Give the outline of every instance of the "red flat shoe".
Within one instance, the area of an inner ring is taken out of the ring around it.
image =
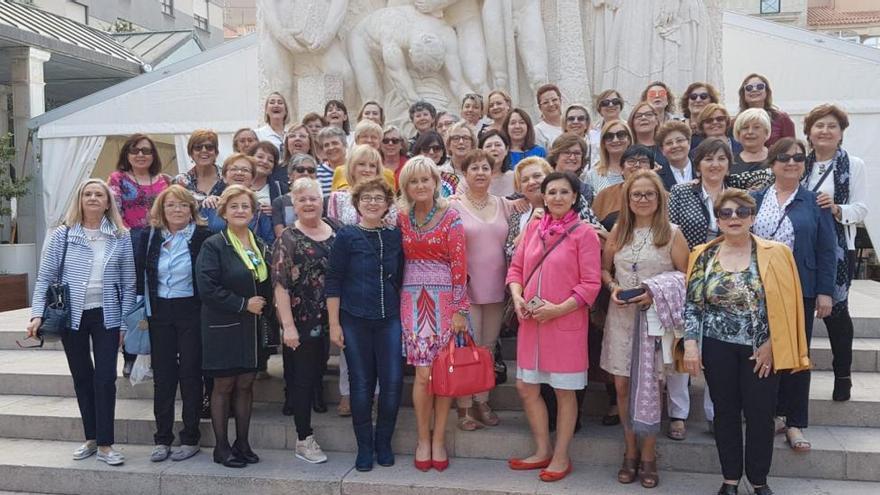
[[[526,470],[543,469],[549,466],[551,458],[545,460],[534,462],[526,462],[522,459],[516,458],[512,458],[508,460],[508,465],[510,469],[515,470]]]
[[[434,462],[430,459],[421,461],[414,459],[414,464],[415,468],[423,472],[426,472],[430,470]]]
[[[433,468],[439,472],[441,472],[445,470],[449,467],[449,459],[448,459],[441,461],[437,461],[433,460],[431,461],[432,465]]]
[[[546,482],[553,482],[561,480],[571,473],[573,469],[571,461],[570,461],[567,468],[563,471],[559,472],[542,469],[539,475],[539,480]]]

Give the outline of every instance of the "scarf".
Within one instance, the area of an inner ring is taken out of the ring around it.
[[[234,235],[227,227],[226,234],[233,248],[245,265],[252,273],[255,279],[260,283],[268,279],[268,270],[260,249],[250,250],[246,250],[236,235]],[[253,233],[248,229],[248,233],[251,246],[257,246]]]
[[[846,240],[846,229],[842,223],[835,221],[834,223],[837,236],[837,244],[835,248],[836,264],[836,271],[834,292],[832,296],[834,304],[831,316],[835,316],[848,307],[848,293],[851,282],[847,257],[848,251]],[[845,204],[849,203],[850,185],[850,165],[847,152],[839,147],[830,165],[833,169],[834,193],[834,204]],[[811,176],[816,160],[815,151],[811,151],[806,161],[805,174],[805,179]]]
[[[636,310],[633,329],[631,368],[630,372],[631,386],[629,401],[629,418],[624,419],[631,422],[633,430],[636,434],[655,434],[659,432],[660,428],[662,408],[660,384],[660,376],[662,369],[657,360],[657,352],[659,347],[660,337],[648,336],[647,319],[643,310]]]
[[[578,218],[577,214],[572,208],[561,219],[554,219],[547,209],[547,211],[540,221],[538,228],[541,239],[546,239],[550,234],[559,235],[566,231],[566,225]]]

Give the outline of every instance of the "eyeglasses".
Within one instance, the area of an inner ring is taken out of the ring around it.
[[[150,156],[154,155],[152,147],[139,147],[141,148],[134,147],[129,148],[128,154],[137,156],[136,155],[140,154],[146,156]]]
[[[386,196],[382,195],[371,196],[367,195],[361,195],[358,202],[367,204],[370,203],[386,203]]]
[[[705,124],[725,124],[729,121],[727,116],[718,116],[716,117],[709,117],[703,120],[702,123]]]
[[[682,144],[687,143],[688,139],[681,137],[680,137],[673,140],[668,140],[663,142],[662,144],[663,146],[668,147]]]
[[[693,101],[702,100],[707,100],[710,98],[710,94],[707,92],[703,92],[699,93],[692,93],[689,95],[689,99]]]
[[[307,174],[311,175],[316,173],[316,168],[312,167],[298,166],[294,167],[293,168],[293,169],[296,173],[301,174]]]
[[[242,167],[230,167],[227,171],[227,172],[232,173],[244,173],[251,174],[253,173],[251,169],[250,168]]]
[[[599,106],[603,108],[606,107],[617,106],[621,106],[622,108],[622,100],[619,98],[612,98],[610,99],[604,99],[599,102]]]
[[[386,138],[382,139],[382,144],[389,145],[394,145],[398,144],[403,140],[400,138]]]
[[[633,114],[633,118],[634,120],[645,119],[650,119],[656,117],[656,113],[652,111],[647,111],[649,112],[644,112]]]
[[[566,150],[566,151],[559,152],[561,156],[566,156],[572,158],[579,157],[583,156],[583,152],[579,150],[575,151],[570,151]]]
[[[743,87],[746,92],[760,91],[764,91],[767,87],[767,85],[763,83],[758,83],[756,84],[748,84]]]
[[[584,115],[571,115],[566,117],[566,121],[570,123],[579,122],[586,122],[588,118]]]
[[[629,140],[629,133],[624,130],[613,132],[606,132],[603,136],[603,140],[607,142],[611,142],[615,140],[615,138],[620,141]]]
[[[781,153],[775,156],[775,160],[778,162],[787,163],[792,160],[797,163],[802,163],[806,161],[806,155],[803,153],[788,154],[786,153]]]
[[[634,157],[624,160],[624,166],[631,168],[649,168],[651,165],[651,161],[646,157]]]
[[[637,202],[646,201],[653,201],[657,199],[658,193],[655,191],[649,191],[645,192],[631,192],[629,196],[631,201]]]
[[[647,98],[650,99],[666,97],[668,94],[667,90],[660,88],[662,89],[649,90],[647,93]]]
[[[203,143],[201,144],[197,144],[193,146],[193,150],[196,151],[206,151],[211,152],[215,151],[216,148],[214,144],[210,143]]]
[[[741,206],[736,208],[720,208],[716,213],[717,218],[725,220],[729,220],[735,216],[738,218],[743,219],[750,217],[755,213],[752,207]]]
[[[433,153],[440,152],[443,150],[442,146],[438,145],[427,145],[422,148],[423,152],[429,152]]]
[[[449,141],[451,142],[468,141],[472,141],[472,137],[468,135],[454,135],[449,137]]]

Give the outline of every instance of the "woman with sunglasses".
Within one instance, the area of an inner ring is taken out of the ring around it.
[[[392,171],[394,175],[395,183],[394,189],[397,190],[398,179],[401,170],[407,159],[405,143],[400,130],[397,126],[391,125],[387,125],[383,130],[382,138],[379,150],[382,156],[383,164],[383,169]]]
[[[219,195],[219,191],[215,191],[215,187],[222,182],[216,162],[218,155],[218,136],[214,131],[206,129],[196,129],[191,135],[187,144],[187,151],[194,164],[187,173],[177,175],[172,182],[181,185],[192,193],[201,208],[203,202],[209,195]]]
[[[695,82],[689,85],[681,97],[680,104],[685,120],[691,128],[692,133],[698,132],[696,125],[696,118],[706,105],[710,103],[720,103],[720,94],[714,86],[708,83],[702,82]]]
[[[720,104],[708,104],[700,113],[697,117],[697,127],[700,133],[692,138],[692,149],[695,149],[704,139],[713,138],[718,138],[726,141],[731,150],[735,154],[742,152],[742,145],[733,138],[731,121],[730,116],[726,108]]]
[[[296,215],[293,200],[293,195],[289,193],[278,197],[272,201],[272,219],[273,229],[275,233],[276,239],[280,236],[285,227],[292,225],[296,219]],[[317,165],[314,157],[306,154],[295,154],[288,162],[288,183],[292,184],[301,177],[316,178],[316,173]]]
[[[721,234],[717,239],[696,248],[690,258],[685,309],[684,366],[693,377],[703,370],[715,407],[714,431],[724,482],[718,494],[736,495],[743,470],[757,495],[772,495],[767,480],[773,454],[774,421],[781,371],[800,371],[809,368],[801,288],[795,259],[790,249],[782,243],[764,240],[750,233],[755,217],[756,202],[746,191],[728,188],[715,199],[713,209]],[[743,448],[743,417],[745,417],[745,448]]]
[[[677,226],[670,223],[667,213],[667,198],[661,180],[650,170],[636,170],[625,182],[620,193],[622,203],[620,215],[611,232],[602,254],[602,283],[609,290],[611,302],[605,323],[600,365],[603,369],[613,375],[624,432],[625,447],[624,460],[617,477],[619,483],[630,484],[638,478],[644,488],[655,488],[658,484],[656,449],[656,435],[660,426],[659,383],[646,383],[643,373],[638,373],[645,364],[642,356],[651,350],[641,348],[646,345],[654,346],[654,342],[642,342],[644,330],[634,325],[642,311],[654,305],[654,295],[648,288],[655,277],[671,272],[685,272],[688,256],[687,243]],[[655,401],[644,404],[641,391],[656,389]],[[635,166],[647,158],[634,151],[630,156]],[[662,369],[647,376],[662,378]],[[627,294],[634,289],[647,289],[631,295]],[[630,391],[637,396],[630,402]]]
[[[783,243],[791,249],[794,254],[802,291],[807,346],[810,346],[814,317],[823,318],[831,314],[834,285],[836,233],[834,229],[834,220],[829,210],[821,208],[817,202],[817,194],[799,184],[805,168],[806,149],[803,143],[788,137],[779,140],[771,147],[769,163],[775,177],[775,183],[761,193],[753,193],[758,208],[752,231],[759,237]],[[808,414],[810,379],[810,369],[798,373],[781,375],[777,408],[777,423],[784,425],[787,441],[793,450],[801,452],[810,450],[812,444],[805,439],[802,430],[808,426]]]
[[[171,177],[161,173],[162,165],[155,143],[148,136],[141,134],[134,134],[124,144],[118,157],[116,169],[108,178],[108,183],[126,226],[130,230],[133,242],[137,242],[140,232],[150,224],[149,214],[156,197],[171,184]]]
[[[546,149],[535,143],[535,130],[532,124],[531,119],[525,111],[518,108],[516,108],[510,111],[503,124],[504,133],[506,133],[510,141],[510,147],[508,151],[508,166],[510,170],[514,169],[523,158],[531,156],[546,157]]]
[[[751,73],[744,79],[739,89],[739,111],[742,112],[750,108],[764,109],[769,115],[771,120],[771,131],[765,146],[770,146],[783,137],[795,137],[795,126],[789,115],[778,108],[773,104],[772,93],[768,79],[761,74]]]
[[[848,294],[854,271],[856,226],[863,221],[868,213],[867,202],[868,182],[864,160],[849,154],[842,146],[843,136],[849,125],[848,115],[834,104],[823,104],[813,109],[805,118],[804,131],[811,149],[807,159],[805,176],[802,182],[806,188],[819,193],[818,202],[821,207],[830,210],[834,218],[837,237],[835,281],[832,313],[823,320],[827,328],[833,356],[832,366],[835,378],[832,398],[836,401],[850,400],[851,383],[850,372],[852,357],[853,324],[848,309]]]
[[[444,145],[440,134],[432,130],[420,134],[418,138],[412,146],[413,156],[422,156],[430,159],[433,164],[437,167],[441,177],[440,193],[444,197],[448,197],[454,195],[458,190],[462,183],[457,175],[451,172],[445,171],[443,167],[447,160],[446,149]]]
[[[268,141],[275,145],[280,154],[284,139],[284,128],[289,120],[289,111],[287,103],[284,97],[279,92],[273,92],[268,96],[264,105],[264,118],[265,124],[254,131],[260,141]],[[245,153],[249,150],[246,149],[239,152]]]
[[[659,125],[676,118],[674,114],[675,110],[675,99],[671,91],[667,85],[660,81],[654,81],[649,84],[641,94],[640,101],[649,103],[656,113]]]
[[[625,151],[634,141],[631,130],[625,122],[618,120],[608,121],[602,129],[602,138],[598,164],[587,173],[586,180],[597,194],[606,187],[623,182],[621,159]]]
[[[622,112],[624,107],[624,101],[620,93],[613,89],[608,89],[601,92],[596,98],[593,110],[599,116],[590,130],[590,142],[593,149],[598,148],[600,144],[602,135],[602,130],[607,122],[621,119]]]

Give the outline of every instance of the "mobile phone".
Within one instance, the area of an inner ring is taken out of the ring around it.
[[[640,288],[635,288],[621,291],[617,293],[617,298],[622,301],[628,301],[637,297],[645,293],[646,289],[642,287],[638,287]]]
[[[531,312],[539,308],[545,304],[545,301],[538,296],[534,296],[533,298],[529,300],[526,304],[526,309]]]

